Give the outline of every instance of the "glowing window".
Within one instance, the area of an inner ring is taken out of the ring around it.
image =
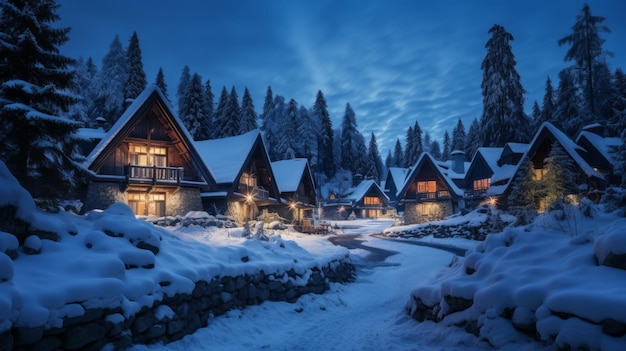
[[[418,193],[432,193],[436,192],[436,181],[419,181],[418,184]]]
[[[473,189],[476,190],[487,190],[490,186],[490,181],[491,180],[488,178],[483,179],[473,180]]]
[[[377,205],[381,204],[381,199],[378,197],[367,196],[365,197],[364,198],[364,205]]]

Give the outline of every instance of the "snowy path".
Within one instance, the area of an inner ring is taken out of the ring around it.
[[[261,305],[233,311],[210,321],[208,326],[181,340],[167,345],[136,345],[132,350],[274,350],[464,350],[490,349],[472,336],[460,330],[444,330],[429,322],[420,324],[408,317],[403,311],[411,290],[434,275],[452,260],[453,254],[442,250],[380,239],[366,235],[383,231],[378,227],[390,224],[383,221],[374,221],[363,227],[346,230],[338,236],[359,234],[364,245],[395,253],[386,258],[383,265],[367,265],[369,251],[361,248],[350,250],[358,269],[356,282],[348,284],[332,284],[330,290],[320,296],[312,294],[301,297],[296,303],[266,302]]]

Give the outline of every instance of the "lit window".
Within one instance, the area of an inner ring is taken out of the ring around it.
[[[490,181],[491,180],[488,178],[483,179],[473,180],[473,189],[476,190],[487,190],[490,186]]]
[[[381,203],[381,199],[378,197],[367,196],[365,197],[364,198],[364,205],[380,205]]]
[[[546,177],[548,170],[547,168],[537,168],[539,169],[534,169],[535,177],[536,180],[542,181],[546,179]]]
[[[436,181],[419,181],[418,184],[418,193],[432,193],[436,192]]]
[[[146,166],[167,167],[167,147],[152,147],[148,148],[146,145],[132,144],[129,147],[129,153],[130,163],[133,165],[142,166]]]

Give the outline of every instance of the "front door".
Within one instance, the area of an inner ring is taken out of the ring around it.
[[[150,194],[139,192],[128,192],[128,204],[136,215],[141,216],[150,216],[163,217],[165,214],[165,193],[148,193]]]

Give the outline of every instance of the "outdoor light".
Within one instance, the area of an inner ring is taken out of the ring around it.
[[[296,208],[296,207],[295,203],[291,203],[290,206],[290,207],[292,210]]]
[[[495,206],[497,202],[496,198],[494,197],[489,197],[488,196],[487,201],[490,206]]]
[[[252,195],[248,194],[247,196],[246,194],[246,201],[251,202],[252,202],[253,198],[252,199]]]

